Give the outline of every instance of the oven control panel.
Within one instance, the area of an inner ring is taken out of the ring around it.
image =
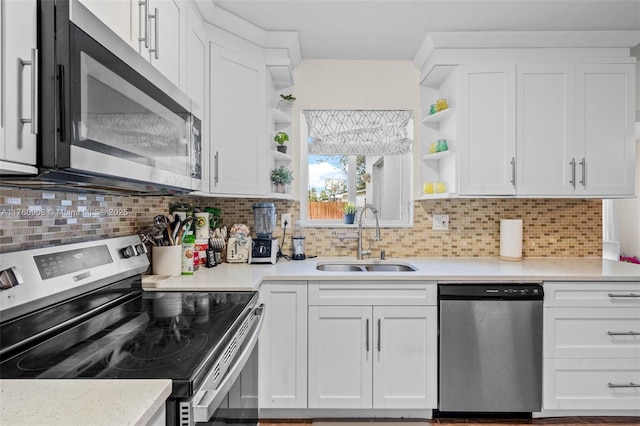
[[[140,275],[148,269],[149,263],[145,248],[138,235],[122,237],[0,254],[0,286],[4,288],[0,293],[0,315],[4,321],[31,311],[56,303],[61,300],[90,290],[99,288],[110,282]]]

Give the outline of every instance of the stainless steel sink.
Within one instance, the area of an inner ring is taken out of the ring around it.
[[[409,272],[416,271],[416,269],[409,265],[399,264],[371,264],[367,265],[364,265],[364,267],[367,271],[380,272]]]
[[[363,272],[364,270],[363,268],[357,265],[345,264],[320,264],[315,268],[320,271],[343,272]]]
[[[377,263],[348,264],[344,263],[321,263],[316,266],[316,269],[320,271],[339,272],[411,272],[417,270],[413,266],[405,264]]]

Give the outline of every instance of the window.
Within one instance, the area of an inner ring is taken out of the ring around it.
[[[301,196],[301,216],[304,222],[314,226],[335,226],[343,223],[343,204],[352,201],[358,208],[370,203],[376,207],[381,225],[392,226],[412,226],[412,203],[411,198],[413,115],[411,111],[397,110],[304,110],[301,121],[301,140],[309,142],[301,148],[302,163],[301,186],[306,193]]]

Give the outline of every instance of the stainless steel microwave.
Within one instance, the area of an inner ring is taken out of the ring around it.
[[[38,178],[43,181],[60,182],[76,187],[101,188],[111,191],[162,194],[185,193],[202,189],[202,126],[199,109],[186,95],[76,0],[39,1],[40,95],[40,136],[38,160],[41,172]]]

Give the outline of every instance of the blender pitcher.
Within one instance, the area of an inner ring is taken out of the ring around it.
[[[253,203],[254,219],[254,227],[257,239],[271,240],[273,232],[275,228],[276,222],[275,204],[271,203]]]

